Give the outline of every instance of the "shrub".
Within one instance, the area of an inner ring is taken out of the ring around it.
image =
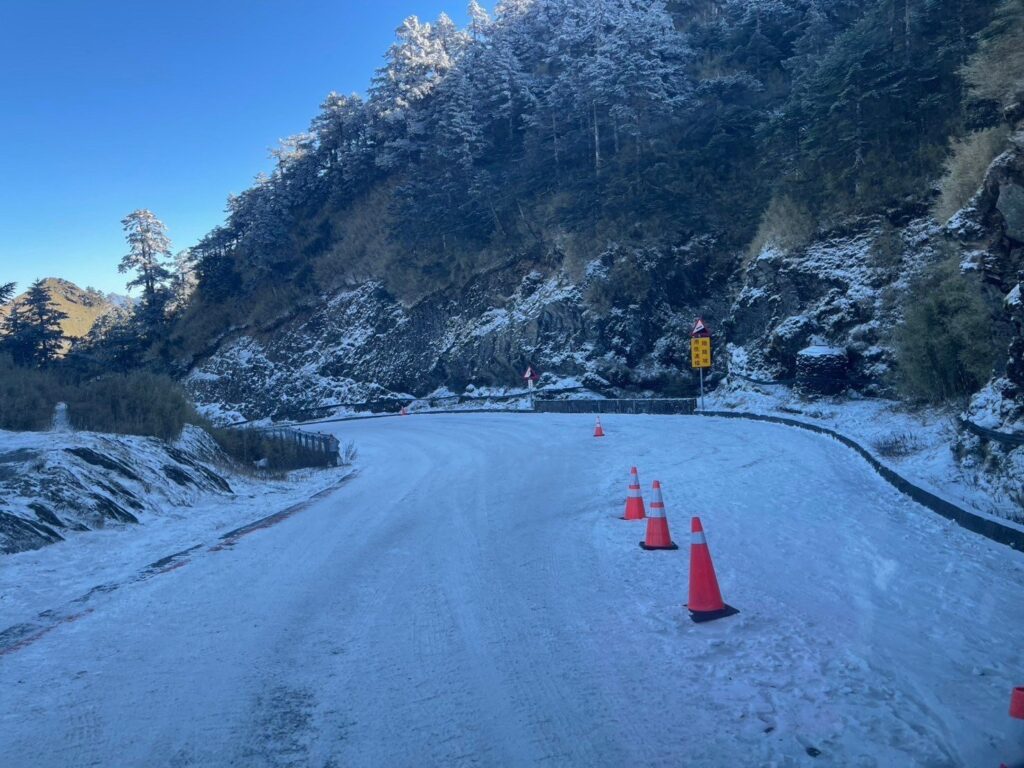
[[[898,458],[905,457],[917,452],[921,449],[921,443],[917,436],[909,431],[898,431],[875,439],[874,447],[877,454],[885,458]]]
[[[64,392],[55,375],[51,371],[16,367],[8,356],[0,356],[0,429],[19,431],[48,429],[52,422],[55,404],[63,398]]]
[[[945,163],[945,172],[939,183],[940,195],[933,209],[933,214],[937,220],[944,223],[965,206],[982,184],[987,170],[994,159],[1005,147],[1009,132],[1007,126],[999,126],[972,133],[955,143],[950,156]]]
[[[197,424],[201,420],[181,387],[169,377],[145,372],[136,372],[128,374],[107,375],[68,389],[65,396],[71,421],[75,428],[93,431],[150,436],[169,440],[177,438],[186,424]]]
[[[165,439],[177,438],[185,424],[199,424],[201,420],[179,385],[168,377],[142,372],[120,375],[109,375],[79,383],[65,381],[57,369],[31,369],[14,366],[9,359],[0,359],[0,428],[11,430],[44,430],[51,427],[55,404],[62,401],[67,403],[71,422],[75,428],[93,431],[158,437]]]
[[[66,402],[71,423],[77,429],[100,432],[149,436],[169,440],[177,438],[186,424],[197,425],[211,434],[225,454],[238,462],[241,468],[250,469],[255,461],[265,459],[268,470],[279,471],[326,465],[324,453],[277,436],[256,430],[216,428],[197,413],[180,385],[168,377],[147,372],[107,375],[82,382],[63,381],[57,369],[31,369],[14,366],[9,358],[0,357],[0,429],[16,431],[43,431],[51,427],[56,402]],[[340,461],[350,463],[355,453],[349,445]]]
[[[901,390],[912,398],[938,403],[963,399],[979,389],[989,378],[999,354],[992,315],[981,294],[980,286],[975,278],[961,275],[957,259],[952,259],[938,265],[914,284],[907,302],[904,321],[896,336],[896,347]]]

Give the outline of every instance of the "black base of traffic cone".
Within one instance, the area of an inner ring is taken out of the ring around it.
[[[702,623],[738,614],[739,610],[726,604],[722,609],[714,611],[689,611],[691,620],[696,623]]]
[[[678,550],[679,546],[673,542],[666,546],[648,546],[644,541],[640,541],[639,545],[642,549],[650,551],[657,550]]]

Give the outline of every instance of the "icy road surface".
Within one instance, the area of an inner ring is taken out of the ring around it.
[[[593,439],[591,416],[491,415],[414,416],[324,426],[358,447],[359,476],[294,516],[213,552],[209,541],[182,566],[93,600],[93,610],[0,657],[0,764],[7,768],[58,766],[750,766],[994,766],[1024,757],[1024,723],[1008,718],[1010,687],[1024,683],[1024,555],[966,532],[903,498],[849,450],[829,439],[773,425],[681,417],[606,417],[607,438]],[[693,625],[685,615],[689,515],[701,514],[725,598],[742,613],[711,624]],[[637,547],[645,524],[620,521],[630,465],[637,464],[645,492],[660,479],[678,552],[646,552]],[[275,510],[254,508],[253,519]]]

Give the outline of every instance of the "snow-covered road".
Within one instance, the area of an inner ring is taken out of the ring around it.
[[[73,766],[680,766],[993,766],[1024,757],[1024,724],[1007,717],[1011,686],[1024,682],[1024,555],[964,531],[900,496],[846,448],[826,438],[773,425],[681,417],[606,417],[604,440],[591,438],[591,417],[483,414],[418,416],[336,424],[329,428],[358,447],[359,476],[300,513],[218,550],[206,546],[182,567],[111,592],[93,610],[0,659],[0,764],[7,768]],[[694,626],[685,611],[689,514],[701,515],[724,594],[740,615]],[[646,552],[637,547],[645,524],[621,521],[628,469],[635,463],[646,491],[660,479],[678,551]]]

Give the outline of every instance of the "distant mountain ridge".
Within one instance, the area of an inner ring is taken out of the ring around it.
[[[69,317],[60,324],[64,333],[69,339],[83,339],[100,319],[112,313],[122,311],[131,306],[132,298],[112,293],[105,294],[91,288],[82,288],[72,282],[61,278],[50,277],[43,280],[43,284],[56,306]],[[0,309],[0,317],[6,316],[12,307],[24,305],[27,292],[22,292],[10,304]]]

